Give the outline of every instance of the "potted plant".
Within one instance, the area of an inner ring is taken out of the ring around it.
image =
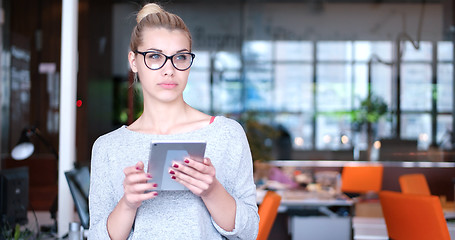
[[[261,123],[258,119],[257,112],[245,112],[241,119],[242,124],[245,130],[249,143],[252,154],[253,161],[259,160],[262,161],[266,161],[271,160],[272,156],[273,145],[273,141],[278,135],[278,131],[273,127],[267,124]]]
[[[353,131],[358,133],[366,127],[367,137],[367,157],[369,161],[371,156],[371,151],[375,133],[376,126],[378,121],[382,117],[387,113],[388,109],[387,103],[385,101],[382,97],[369,93],[365,99],[361,101],[359,109],[352,112],[352,116]]]
[[[30,229],[26,228],[22,230],[20,224],[16,224],[14,228],[8,228],[7,224],[5,224],[2,228],[0,237],[1,239],[10,240],[32,240],[39,239],[35,235]]]

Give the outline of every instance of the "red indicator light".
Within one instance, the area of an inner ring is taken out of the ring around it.
[[[78,106],[76,107],[81,107],[82,105],[82,100],[77,100],[76,105]]]

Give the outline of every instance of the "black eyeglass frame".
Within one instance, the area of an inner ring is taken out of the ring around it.
[[[177,53],[170,56],[168,56],[160,52],[154,51],[147,51],[143,52],[136,50],[134,52],[143,56],[145,66],[151,70],[158,70],[162,68],[166,63],[168,59],[170,60],[174,68],[180,71],[185,71],[189,69],[192,65],[195,57],[195,54],[190,52]],[[146,62],[146,56],[148,53],[152,53],[161,55],[165,57],[166,58],[163,64],[159,67],[154,69],[148,66]],[[182,55],[185,54],[190,54],[191,56],[191,61],[190,65],[186,68],[184,69],[180,69],[176,67],[173,61],[173,57],[178,55]]]

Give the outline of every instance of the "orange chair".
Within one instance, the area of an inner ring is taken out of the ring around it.
[[[380,191],[379,196],[381,205],[386,225],[389,238],[399,240],[426,240],[431,239],[446,240],[450,240],[450,236],[448,228],[439,199],[437,196],[413,194],[407,194],[389,191]]]
[[[260,217],[258,234],[257,236],[257,240],[267,240],[269,234],[275,220],[281,200],[281,196],[273,191],[268,191],[265,195],[262,202],[259,206],[258,213]]]
[[[347,193],[354,193],[363,194],[371,192],[377,193],[382,189],[383,167],[381,164],[372,164],[370,165],[347,165],[343,167],[341,175],[341,191]]]
[[[401,189],[402,193],[417,194],[427,195],[431,195],[431,194],[425,175],[424,175],[420,173],[415,173],[417,174],[409,174],[401,175],[399,178],[399,182]]]

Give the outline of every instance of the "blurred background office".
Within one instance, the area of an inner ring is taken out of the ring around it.
[[[196,57],[184,97],[189,104],[209,114],[224,115],[238,119],[247,129],[255,159],[264,160],[280,159],[313,160],[408,161],[454,162],[454,81],[455,4],[453,0],[188,0],[162,1],[165,8],[182,16],[192,32]],[[35,209],[48,210],[57,191],[56,183],[57,159],[51,148],[58,149],[59,116],[60,69],[62,1],[56,0],[0,0],[1,7],[0,28],[1,169],[17,166],[10,153],[19,141],[24,129],[38,130],[44,141],[34,140],[35,150],[27,165],[41,171],[30,171],[31,177],[43,181],[31,183],[30,199],[36,194],[50,196],[35,202]],[[91,146],[97,137],[124,124],[129,124],[141,114],[140,85],[133,86],[127,60],[130,34],[135,21],[133,12],[137,10],[143,1],[121,0],[79,0],[77,99],[73,99],[77,110],[76,128],[76,163],[82,167],[90,164]],[[289,152],[276,147],[285,142]]]

